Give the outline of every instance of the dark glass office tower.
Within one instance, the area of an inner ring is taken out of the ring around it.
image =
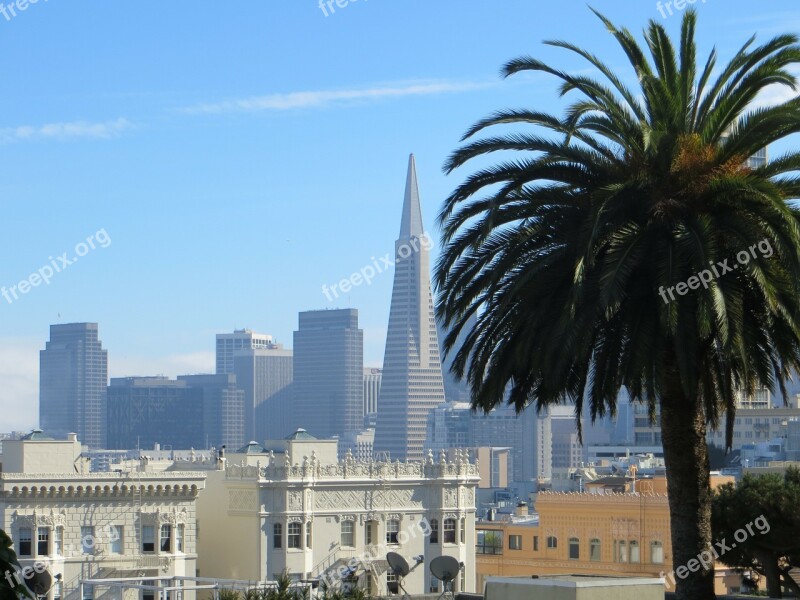
[[[108,365],[107,354],[98,338],[98,323],[74,323],[70,324],[50,325],[50,339],[46,345],[46,349],[40,352],[40,396],[39,415],[40,427],[52,436],[64,436],[71,432],[77,433],[80,441],[94,448],[104,448],[106,444],[106,392],[108,381]]]

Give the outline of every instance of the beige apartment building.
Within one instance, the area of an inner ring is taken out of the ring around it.
[[[334,589],[358,587],[376,596],[398,591],[398,582],[389,571],[385,556],[391,551],[402,555],[413,568],[403,584],[410,594],[442,592],[442,584],[429,572],[430,561],[439,556],[453,556],[463,565],[455,586],[458,591],[475,591],[475,497],[479,478],[477,466],[459,451],[450,461],[444,453],[418,462],[385,462],[359,460],[348,453],[342,461],[337,458],[337,440],[317,440],[301,429],[286,440],[268,442],[263,446],[254,443],[227,457],[224,470],[209,473],[209,482],[198,502],[198,519],[201,532],[199,569],[201,577],[241,579],[259,581],[272,580],[285,570],[296,581],[322,580]]]
[[[80,443],[74,433],[65,440],[54,440],[37,430],[20,440],[4,440],[0,478],[0,527],[11,536],[22,567],[44,564],[53,576],[61,576],[44,597],[48,600],[92,600],[102,594],[90,585],[80,586],[80,580],[123,577],[193,577],[196,571],[197,555],[195,507],[198,494],[205,484],[205,474],[197,472],[153,472],[143,463],[132,470],[101,473],[89,472],[89,459],[82,456]],[[125,597],[151,600],[156,592],[152,590],[133,591]],[[186,592],[183,600],[192,600],[194,593]]]
[[[667,590],[674,590],[674,578],[668,576],[673,569],[668,500],[666,493],[666,482],[663,478],[633,482],[621,476],[606,482],[595,482],[586,493],[540,492],[535,507],[538,518],[521,514],[507,522],[479,522],[476,526],[476,588],[481,591],[488,576],[521,577],[576,574],[587,575],[666,577]],[[722,565],[718,565],[716,575],[717,594],[738,590],[739,577]],[[731,479],[719,478],[711,483],[716,486]],[[634,484],[638,493],[631,493]]]

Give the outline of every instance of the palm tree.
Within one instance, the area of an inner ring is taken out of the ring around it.
[[[637,77],[633,90],[598,57],[564,40],[546,43],[578,54],[603,76],[599,79],[561,71],[531,57],[515,59],[503,67],[505,77],[523,71],[542,71],[561,80],[561,94],[578,93],[562,118],[531,110],[504,110],[475,124],[461,142],[492,126],[516,127],[520,130],[468,141],[444,165],[448,174],[474,158],[500,151],[519,151],[519,157],[474,172],[449,196],[439,216],[445,247],[436,267],[437,311],[448,330],[444,348],[449,351],[472,315],[478,321],[455,356],[453,372],[470,383],[473,408],[488,411],[506,401],[519,410],[572,402],[579,425],[585,410],[593,419],[615,412],[617,395],[623,386],[635,401],[645,403],[653,421],[659,409],[668,483],[674,568],[685,565],[710,545],[710,490],[706,429],[725,415],[727,446],[731,446],[735,390],[751,393],[758,387],[779,388],[800,363],[800,212],[788,202],[800,196],[800,154],[791,152],[764,165],[751,165],[747,157],[800,130],[800,99],[760,108],[753,101],[768,85],[796,86],[791,70],[800,60],[797,36],[781,35],[758,47],[751,38],[716,76],[716,51],[697,69],[695,40],[696,12],[687,10],[683,19],[678,51],[663,27],[651,21],[644,35],[649,58],[631,33],[596,13],[623,49]],[[713,571],[700,569],[677,581],[678,599],[713,599]]]

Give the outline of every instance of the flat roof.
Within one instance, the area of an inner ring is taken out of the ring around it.
[[[664,578],[642,577],[626,577],[571,574],[573,575],[541,575],[535,578],[527,577],[487,577],[486,583],[497,583],[554,587],[584,588],[595,587],[612,587],[642,585],[664,585]]]

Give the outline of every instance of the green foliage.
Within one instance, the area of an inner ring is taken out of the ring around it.
[[[728,545],[734,546],[720,558],[724,563],[745,570],[753,570],[766,578],[768,590],[773,597],[779,597],[781,582],[797,592],[788,574],[789,569],[800,565],[800,516],[797,509],[800,504],[800,472],[795,468],[789,468],[784,475],[770,474],[758,476],[746,475],[737,487],[730,483],[720,488],[713,501],[712,520],[715,541],[725,539]],[[752,535],[747,530],[747,524],[755,522]],[[735,536],[738,530],[740,539],[747,535],[741,542]]]
[[[531,108],[502,110],[474,124],[445,165],[448,174],[478,158],[483,164],[449,195],[439,216],[445,246],[436,267],[437,314],[448,332],[443,343],[448,353],[464,335],[453,361],[453,372],[470,384],[473,408],[488,411],[507,401],[519,411],[572,402],[577,417],[613,415],[623,386],[634,401],[645,403],[652,420],[660,406],[671,503],[690,504],[699,510],[672,512],[674,559],[684,563],[707,546],[710,539],[710,500],[705,426],[726,418],[726,448],[731,445],[736,392],[781,387],[800,363],[800,213],[795,203],[800,196],[800,153],[791,151],[762,166],[750,166],[747,158],[800,131],[800,96],[765,108],[753,102],[772,84],[796,89],[800,50],[797,35],[781,35],[757,46],[751,38],[726,65],[717,65],[716,51],[699,64],[695,42],[696,10],[685,11],[679,38],[673,41],[664,26],[652,19],[645,30],[645,44],[597,14],[631,63],[629,71],[617,75],[601,58],[564,40],[545,42],[583,58],[597,75],[561,70],[529,56],[511,60],[502,70],[506,77],[522,72],[544,73],[559,80],[561,94],[573,98],[562,115],[550,115]],[[713,596],[713,575],[705,569],[678,582],[678,597],[698,600]]]
[[[238,590],[228,589],[220,589],[218,595],[219,600],[241,600],[241,594]]]
[[[35,600],[33,593],[24,585],[10,585],[5,576],[6,573],[12,573],[22,570],[13,547],[13,542],[9,536],[2,530],[0,530],[0,571],[0,600],[20,600],[20,597],[29,598]]]

